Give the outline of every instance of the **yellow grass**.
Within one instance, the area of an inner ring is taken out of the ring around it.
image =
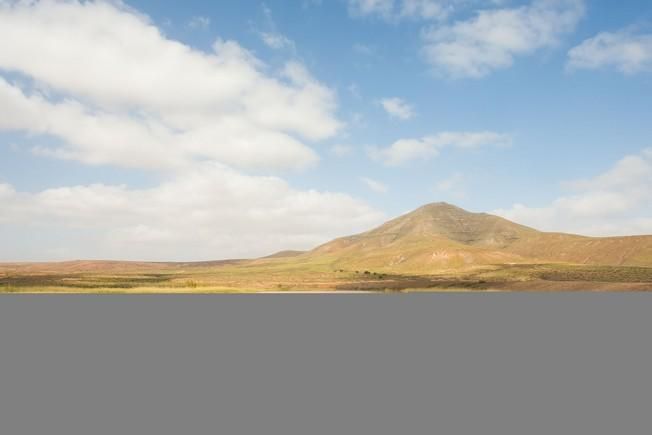
[[[339,261],[322,257],[317,260],[309,257],[297,258],[257,260],[221,266],[199,267],[172,265],[148,265],[142,269],[117,274],[113,265],[110,273],[105,273],[98,264],[93,270],[70,272],[67,268],[57,271],[55,265],[48,265],[46,269],[0,267],[0,293],[78,293],[181,294],[282,292],[367,291],[392,292],[453,291],[584,290],[652,290],[652,268],[636,267],[593,266],[562,264],[523,264],[474,266],[462,269],[442,269],[429,274],[407,273],[390,273],[385,270],[363,269],[350,270],[341,268]]]

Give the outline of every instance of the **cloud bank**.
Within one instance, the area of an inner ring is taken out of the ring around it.
[[[204,164],[191,174],[185,174],[150,189],[133,189],[119,185],[95,185],[54,188],[35,193],[20,193],[8,184],[0,184],[0,199],[3,204],[0,226],[20,235],[23,245],[31,240],[46,241],[51,232],[66,232],[65,244],[55,250],[46,244],[40,246],[41,253],[38,259],[105,258],[140,260],[176,260],[255,257],[269,254],[281,249],[308,249],[350,231],[361,231],[382,221],[383,215],[348,195],[337,193],[295,190],[279,177],[246,176],[228,168],[213,164]],[[1,247],[0,260],[16,260],[16,251]]]
[[[36,83],[35,89],[19,89],[18,84],[2,81],[2,106],[6,113],[19,112],[20,119],[4,120],[22,130],[56,136],[68,143],[52,154],[97,163],[150,167],[151,162],[105,152],[97,152],[97,147],[58,126],[62,123],[85,125],[90,129],[110,124],[113,131],[130,131],[115,146],[131,149],[156,146],[160,166],[169,166],[163,161],[172,161],[182,164],[208,159],[247,169],[271,167],[275,169],[302,168],[315,163],[317,156],[304,142],[330,138],[340,129],[342,123],[335,117],[336,99],[334,92],[314,79],[303,65],[290,60],[281,71],[272,71],[235,41],[216,40],[212,52],[204,53],[166,37],[147,18],[118,3],[97,2],[49,1],[37,2],[0,2],[0,70],[24,74]],[[98,136],[90,130],[88,136]]]
[[[565,184],[575,192],[558,198],[547,206],[533,207],[517,203],[509,209],[496,210],[495,214],[542,230],[568,232],[596,236],[643,234],[652,234],[652,221],[649,217],[652,213],[652,149],[647,149],[638,154],[626,156],[605,172],[591,179],[574,181]]]
[[[0,232],[7,243],[0,246],[0,259],[119,258],[153,260],[190,260],[256,256],[287,248],[306,249],[341,234],[364,229],[383,220],[380,212],[345,194],[294,189],[277,176],[267,174],[287,170],[299,170],[318,163],[318,154],[311,148],[316,142],[334,137],[341,129],[335,92],[318,81],[302,63],[291,60],[275,71],[235,41],[216,39],[210,51],[198,50],[166,36],[148,17],[118,1],[0,1],[0,130],[24,133],[24,143],[40,156],[73,160],[88,165],[106,165],[154,172],[162,184],[146,189],[123,185],[87,185],[50,188],[36,193],[23,192],[0,180]]]

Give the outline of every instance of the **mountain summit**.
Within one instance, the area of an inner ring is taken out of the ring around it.
[[[427,237],[436,236],[441,237],[470,246],[497,247],[505,247],[522,238],[536,234],[536,230],[514,223],[502,218],[484,213],[473,213],[444,202],[439,202],[423,206],[412,212],[390,221],[367,234],[372,235],[394,235],[397,239],[415,236]]]
[[[445,202],[439,202],[423,206],[367,232],[334,240],[311,251],[307,256],[330,258],[335,265],[419,273],[444,269],[455,269],[493,264],[551,262],[608,265],[639,265],[646,266],[652,264],[652,236],[595,238],[566,234],[541,232],[494,215],[470,212]]]
[[[392,220],[370,231],[356,235],[340,238],[317,248],[309,255],[335,257],[338,263],[371,268],[389,268],[421,273],[432,268],[457,268],[475,264],[487,264],[511,262],[521,262],[522,258],[518,255],[497,251],[538,231],[508,221],[499,217],[481,213],[472,213],[447,203],[432,203]]]

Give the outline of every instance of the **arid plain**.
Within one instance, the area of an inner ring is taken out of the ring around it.
[[[468,212],[447,203],[434,203],[392,220],[368,232],[334,240],[307,252],[285,251],[260,259],[205,262],[167,263],[106,261],[73,261],[57,263],[0,263],[0,291],[16,293],[189,293],[294,292],[364,291],[369,292],[450,291],[652,291],[652,236],[593,238],[567,234],[541,232],[489,214]]]

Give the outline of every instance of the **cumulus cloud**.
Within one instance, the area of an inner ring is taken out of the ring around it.
[[[292,60],[276,71],[234,41],[216,40],[211,51],[201,51],[166,37],[147,17],[118,1],[0,1],[0,131],[27,132],[26,141],[48,144],[34,149],[35,153],[91,164],[155,171],[162,184],[148,188],[101,184],[49,188],[36,193],[23,192],[9,184],[0,184],[0,259],[9,260],[104,258],[163,260],[192,260],[258,256],[282,249],[306,249],[340,235],[360,231],[380,222],[383,216],[363,202],[344,194],[294,189],[280,178],[258,175],[280,170],[305,168],[318,160],[311,143],[332,137],[340,130],[335,93],[315,79],[302,64]]]
[[[439,155],[442,149],[448,147],[452,147],[465,149],[487,146],[507,146],[511,144],[511,136],[488,131],[486,132],[444,132],[436,135],[428,136],[418,139],[401,139],[395,142],[387,148],[371,148],[370,153],[371,157],[382,162],[387,165],[392,166],[397,166],[413,160],[423,160],[433,158]]]
[[[527,55],[543,48],[555,46],[563,35],[574,30],[585,11],[584,0],[536,0],[529,5],[519,7],[481,10],[471,18],[448,25],[432,27],[423,31],[424,46],[423,51],[424,57],[432,66],[434,71],[453,77],[462,77],[479,78],[487,75],[495,70],[510,67],[517,56]]]
[[[568,67],[572,70],[577,69],[588,69],[613,68],[627,75],[652,71],[652,34],[641,34],[632,29],[627,29],[616,32],[603,32],[591,38],[587,39],[569,51]]]
[[[643,234],[652,234],[652,149],[647,149],[636,155],[630,155],[623,158],[607,171],[591,179],[574,181],[565,184],[573,193],[560,197],[548,205],[540,207],[532,207],[518,203],[509,209],[496,210],[495,213],[509,219],[544,230],[568,232],[597,236]]]
[[[32,119],[27,122],[40,127],[19,129],[61,136],[59,132],[53,132],[53,118],[65,111],[73,123],[88,124],[88,115],[94,118],[93,127],[118,123],[141,125],[137,142],[124,137],[116,146],[136,150],[141,144],[160,143],[155,159],[188,161],[210,159],[246,168],[260,168],[262,163],[259,152],[284,155],[269,162],[273,169],[302,167],[314,161],[316,156],[304,142],[329,138],[342,126],[335,115],[336,103],[334,92],[315,80],[301,63],[290,62],[280,71],[271,71],[258,59],[234,41],[216,40],[212,52],[202,52],[165,37],[147,18],[118,3],[62,1],[16,2],[1,1],[0,6],[0,70],[19,73],[32,79],[54,97],[27,95],[28,89],[16,89],[19,85],[3,83],[2,107],[7,110],[17,104],[29,107]],[[96,153],[72,140],[73,146],[55,150],[54,154],[89,161],[97,161]],[[102,159],[101,163],[136,166],[138,159],[122,158]],[[7,101],[8,93],[14,98]]]
[[[415,113],[413,107],[401,98],[388,98],[381,100],[381,104],[385,111],[392,117],[397,118],[403,120],[407,120],[413,117]]]
[[[388,191],[388,187],[383,183],[379,181],[370,178],[364,177],[360,177],[360,181],[368,187],[368,188],[377,193],[385,193]]]
[[[384,215],[345,194],[295,190],[280,178],[248,176],[216,164],[204,164],[190,174],[185,174],[153,188],[139,190],[117,185],[93,185],[52,188],[36,193],[16,192],[10,185],[0,184],[0,194],[3,204],[0,220],[5,228],[14,227],[25,235],[25,242],[36,234],[67,230],[67,258],[107,258],[159,260],[190,260],[255,257],[283,249],[308,249],[337,236],[363,230],[382,221]],[[13,247],[3,244],[0,248],[0,259],[15,260]],[[55,246],[48,246],[45,236],[41,248],[45,251]],[[88,247],[82,242],[85,237],[93,241]]]
[[[226,117],[212,124],[184,131],[179,131],[155,119],[92,109],[75,101],[49,102],[42,94],[25,95],[21,89],[8,83],[0,77],[0,129],[16,130],[56,137],[64,141],[59,147],[51,149],[36,149],[41,154],[78,161],[89,164],[110,164],[134,168],[178,170],[192,166],[195,161],[209,159],[248,169],[281,169],[305,167],[317,161],[317,156],[311,149],[293,137],[278,131],[257,128],[244,118]]]

